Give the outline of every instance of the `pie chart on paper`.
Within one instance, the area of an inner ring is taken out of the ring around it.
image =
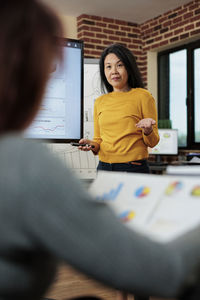
[[[146,186],[142,186],[140,187],[135,191],[135,195],[137,198],[141,198],[147,196],[150,192],[150,188]]]
[[[119,217],[121,222],[124,223],[126,223],[132,220],[135,216],[135,212],[131,210],[125,210],[127,211],[122,211],[124,212],[120,213]]]

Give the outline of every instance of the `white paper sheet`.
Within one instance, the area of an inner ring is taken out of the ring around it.
[[[178,176],[139,174],[115,172],[103,172],[98,172],[98,176],[91,185],[89,190],[97,201],[104,201],[112,208],[114,212],[125,225],[146,235],[161,242],[167,242],[179,236],[200,224],[200,178],[196,177],[182,176]]]

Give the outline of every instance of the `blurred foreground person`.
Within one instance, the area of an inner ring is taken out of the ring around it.
[[[149,295],[172,297],[178,296],[191,289],[198,287],[198,274],[200,266],[200,227],[173,242],[166,244],[159,244],[128,229],[122,225],[105,204],[95,202],[80,185],[67,168],[44,147],[36,142],[23,139],[23,131],[30,125],[40,106],[48,77],[54,61],[62,57],[61,50],[54,37],[62,35],[62,29],[58,18],[47,8],[35,0],[21,0],[19,1],[1,1],[0,18],[0,139],[0,219],[1,225],[0,248],[0,300],[37,300],[43,295],[52,281],[59,261],[64,261],[86,274],[112,287],[128,292],[144,296]]]

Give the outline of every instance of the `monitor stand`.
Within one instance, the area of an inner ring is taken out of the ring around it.
[[[156,155],[156,160],[154,161],[158,164],[161,164],[162,162],[161,155]]]
[[[163,161],[162,159],[162,155],[156,155],[155,165],[158,166],[164,166],[168,165],[168,163]]]

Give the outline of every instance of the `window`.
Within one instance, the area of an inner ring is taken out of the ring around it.
[[[177,128],[179,133],[178,138],[178,144],[180,148],[196,149],[200,149],[200,41],[185,45],[184,46],[159,53],[158,58],[158,119],[167,119],[171,120],[173,130]]]
[[[194,107],[195,107],[194,111],[195,119],[194,117],[195,123],[195,143],[200,143],[200,48],[194,50]]]

